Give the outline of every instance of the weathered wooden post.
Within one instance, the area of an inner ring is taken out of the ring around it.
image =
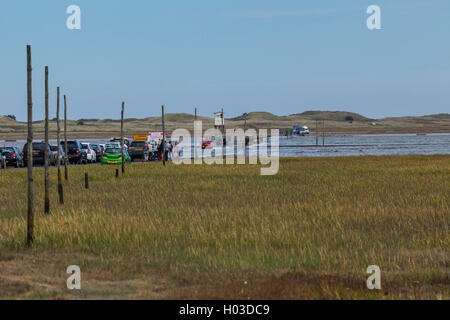
[[[48,65],[45,68],[45,148],[44,152],[45,178],[45,184],[44,189],[45,187],[44,211],[47,215],[50,211],[49,188],[49,151],[48,153],[49,147],[49,137],[48,133],[49,127],[49,112],[48,89]]]
[[[194,140],[194,159],[197,159],[197,146],[195,144],[195,138]],[[194,123],[194,132],[195,130],[195,124],[197,120],[197,108],[195,108]]]
[[[316,146],[320,145],[319,144],[319,139],[318,124],[318,120],[316,120],[316,131],[315,129],[316,133]]]
[[[2,156],[2,165],[4,170],[6,170],[7,166],[6,165],[6,156]]]
[[[163,145],[162,152],[163,152],[162,156],[163,160],[163,164],[164,166],[166,165],[165,156],[165,139],[165,123],[164,114],[165,116],[164,109],[164,105],[162,105],[162,123],[163,135],[163,139],[162,143]]]
[[[67,132],[67,110],[66,95],[64,95],[64,151],[64,157],[65,177],[66,182],[68,179],[68,154],[67,156],[68,151]]]
[[[121,121],[121,137],[122,151],[121,149],[122,163],[121,165],[122,169],[122,174],[126,173],[125,172],[125,165],[124,148],[125,148],[124,141],[124,104],[126,103],[122,102]]]
[[[119,176],[119,169],[116,169],[116,175],[115,175],[117,179]]]
[[[85,188],[88,189],[89,189],[89,179],[87,171],[85,174]]]
[[[323,124],[322,128],[323,134],[323,146],[325,146],[325,123],[324,125],[325,121],[323,119]]]
[[[57,121],[57,157],[56,162],[57,166],[58,178],[58,188],[59,198],[60,204],[64,204],[63,192],[63,188],[61,176],[60,159],[61,154],[60,153],[60,147],[61,143],[60,138],[60,93],[60,87],[57,87],[57,117],[56,115]]]
[[[32,116],[32,77],[31,54],[31,46],[27,44],[27,90],[28,120],[27,151],[28,190],[28,203],[27,226],[27,244],[30,248],[34,240],[34,209],[33,207],[34,197],[33,165],[32,146],[33,137]]]

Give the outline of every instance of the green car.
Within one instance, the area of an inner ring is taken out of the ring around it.
[[[120,164],[122,163],[121,148],[119,147],[113,147],[109,148],[106,148],[102,156],[102,164]],[[131,158],[128,153],[126,149],[124,147],[124,153],[125,163],[129,163],[131,162]]]

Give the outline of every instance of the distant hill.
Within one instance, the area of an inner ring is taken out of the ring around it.
[[[250,112],[237,117],[227,119],[233,121],[256,120],[261,121],[259,120],[278,121],[284,117],[281,117],[268,112]]]
[[[359,114],[350,112],[342,111],[306,111],[306,112],[295,114],[288,116],[291,118],[303,118],[311,120],[316,120],[347,121],[347,118],[351,117],[355,121],[371,121],[375,120],[363,116]]]
[[[16,125],[18,122],[17,121],[9,117],[3,116],[0,115],[0,124],[3,125],[9,125],[7,124]]]
[[[233,121],[242,121],[246,119],[247,121],[251,120],[258,121],[278,121],[301,120],[317,120],[340,121],[346,121],[350,117],[355,121],[374,121],[374,119],[368,118],[356,113],[349,112],[343,111],[305,111],[307,112],[292,114],[288,116],[278,116],[268,112],[252,112],[236,117],[227,119]]]
[[[305,125],[309,127],[313,134],[316,129],[321,132],[323,125],[326,132],[331,133],[418,133],[445,132],[450,134],[450,114],[445,113],[421,116],[391,117],[380,119],[372,119],[356,113],[341,111],[308,111],[301,113],[292,114],[288,116],[278,116],[268,112],[252,112],[233,118],[227,118],[225,122],[226,128],[260,128],[288,130],[295,124]],[[114,119],[81,119],[77,120],[68,120],[68,132],[71,137],[100,137],[117,136],[120,132],[120,120]],[[150,131],[162,131],[161,116],[154,116],[141,119],[131,118],[125,119],[125,133],[129,136],[136,134],[144,134]],[[26,122],[19,122],[4,116],[0,116],[0,140],[10,137],[25,138],[27,129]],[[165,115],[166,128],[168,133],[178,128],[193,130],[193,115],[186,113],[170,113]],[[34,122],[35,139],[42,139],[44,130],[44,122],[40,120]],[[213,117],[198,116],[197,120],[202,120],[204,129],[211,128],[214,124]],[[49,121],[50,136],[55,136],[56,128],[56,121]],[[317,125],[316,120],[325,120],[324,124]],[[349,117],[354,120],[348,122]]]
[[[450,121],[450,114],[446,113],[439,113],[441,114],[436,114],[420,116],[412,116],[394,117],[390,117],[384,118],[381,120],[398,120],[415,122],[434,121]]]

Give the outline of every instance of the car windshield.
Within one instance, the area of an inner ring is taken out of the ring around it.
[[[82,144],[82,148],[84,149],[88,149],[89,147],[89,145],[87,144]]]
[[[140,147],[140,148],[144,147],[146,143],[143,141],[134,141],[131,143],[131,147]]]
[[[78,146],[76,142],[72,141],[68,141],[67,146],[68,144],[68,149],[70,150],[78,148]],[[65,142],[60,142],[63,143]]]
[[[0,148],[0,153],[13,153],[15,152],[13,148],[9,147],[5,147],[7,148]]]
[[[105,153],[116,154],[117,154],[121,153],[121,149],[119,148],[109,148],[105,150]]]
[[[45,150],[45,144],[43,143],[33,143],[32,146],[33,150]]]

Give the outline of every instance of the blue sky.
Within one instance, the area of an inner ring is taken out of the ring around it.
[[[243,0],[185,1],[53,0],[30,1],[22,0],[1,0],[0,9],[0,114],[16,114],[19,120],[26,120],[26,44],[32,45],[34,119],[42,119],[44,112],[44,65],[50,68],[51,112],[56,111],[56,85],[68,96],[70,118],[120,118],[121,100],[126,101],[126,117],[143,117],[159,115],[161,103],[165,105],[167,112],[192,112],[197,105],[200,114],[210,116],[223,106],[227,117],[253,111],[264,111],[285,115],[311,110],[346,110],[377,118],[388,116],[417,115],[450,112],[450,0],[433,1],[405,0],[378,1],[352,0],[291,1]],[[369,31],[366,26],[367,8],[371,3],[381,6],[382,30]],[[66,9],[71,3],[81,7],[82,30],[66,29]]]

